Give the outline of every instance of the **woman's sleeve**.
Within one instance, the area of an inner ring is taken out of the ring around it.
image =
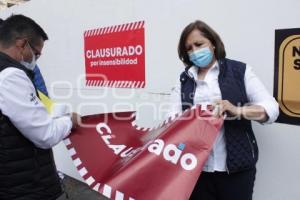
[[[247,96],[249,101],[251,105],[257,105],[261,106],[265,109],[267,116],[268,114],[268,119],[265,123],[270,123],[274,122],[277,118],[279,114],[279,108],[278,104],[273,96],[271,96],[263,84],[256,75],[253,70],[251,66],[247,65],[245,74],[245,78],[244,78]]]

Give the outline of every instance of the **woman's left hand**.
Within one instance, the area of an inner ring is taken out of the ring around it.
[[[219,117],[223,116],[225,112],[230,115],[233,116],[239,116],[241,113],[241,107],[233,106],[235,105],[231,104],[228,100],[218,100],[217,102],[216,100],[215,108],[217,108],[217,113],[215,114]]]
[[[218,117],[222,117],[225,113],[226,112],[229,116],[227,117],[234,117],[230,119],[239,119],[244,118],[248,120],[254,120],[261,123],[266,122],[269,118],[265,110],[262,106],[258,105],[251,105],[240,107],[242,106],[236,106],[232,104],[227,100],[219,100],[217,101],[216,102],[215,107],[217,111],[215,114]]]

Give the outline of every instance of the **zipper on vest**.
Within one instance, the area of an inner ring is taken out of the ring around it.
[[[194,79],[195,78],[188,75],[193,81],[194,86],[193,91],[193,103],[194,101],[195,93],[197,85],[196,80]],[[188,74],[188,73],[187,72],[187,74]]]
[[[253,160],[255,158],[253,145],[250,139],[250,137],[247,131],[246,130],[246,134],[251,148]]]
[[[197,84],[194,78],[193,80],[194,84],[193,95],[193,105],[194,103],[195,92],[196,90]]]
[[[225,166],[227,174],[229,175],[230,173],[229,168],[228,170],[227,162]]]
[[[194,85],[193,92],[193,105],[194,103],[195,92],[196,90],[197,84],[194,78],[195,77],[190,76],[186,70],[185,73],[188,77],[192,79]]]

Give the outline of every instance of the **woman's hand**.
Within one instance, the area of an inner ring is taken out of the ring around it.
[[[220,117],[224,115],[225,113],[225,112],[231,116],[239,117],[241,114],[241,107],[233,106],[235,105],[231,104],[228,100],[218,100],[215,105],[214,107],[217,109],[215,113],[216,115],[216,116]]]
[[[221,100],[217,101],[215,106],[216,110],[215,115],[218,117],[220,117],[227,113],[231,119],[240,119],[242,118],[250,120],[254,120],[261,123],[266,122],[269,118],[265,110],[262,106],[258,105],[244,105],[243,107],[239,107],[232,104],[227,100]]]

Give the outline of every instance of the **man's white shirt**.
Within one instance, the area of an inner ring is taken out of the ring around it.
[[[0,74],[0,109],[4,115],[8,117],[12,123],[24,136],[35,144],[39,148],[47,149],[52,147],[68,136],[72,127],[70,116],[64,116],[56,118],[52,118],[47,112],[45,107],[36,95],[36,91],[31,81],[25,73],[24,71],[13,67],[10,67],[3,70]]]

